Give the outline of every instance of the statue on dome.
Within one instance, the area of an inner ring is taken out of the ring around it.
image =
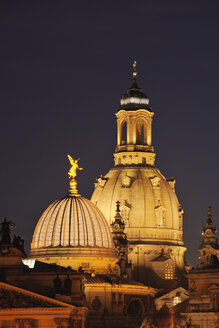
[[[7,221],[6,217],[2,223],[0,223],[1,226],[0,233],[1,242],[4,243],[10,243],[11,241],[10,233],[10,231],[11,233],[10,228],[14,228],[16,227],[14,223],[11,221]]]
[[[76,177],[77,173],[76,174],[77,169],[79,170],[83,170],[83,168],[80,168],[78,165],[78,163],[79,159],[75,160],[73,160],[73,158],[69,155],[67,155],[71,165],[71,167],[68,173],[69,177],[69,178],[73,178],[74,179]]]

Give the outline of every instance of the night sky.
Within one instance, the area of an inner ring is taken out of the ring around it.
[[[69,163],[66,155],[70,153],[74,159],[80,157],[79,165],[85,169],[78,174],[78,186],[80,194],[87,198],[91,197],[94,181],[101,174],[105,174],[113,165],[113,154],[116,144],[116,124],[115,113],[119,107],[119,99],[131,84],[132,61],[137,59],[138,82],[150,99],[150,104],[155,114],[153,124],[153,143],[156,153],[156,165],[167,178],[173,176],[176,180],[176,192],[184,211],[184,241],[188,249],[186,256],[190,265],[198,265],[198,247],[201,242],[201,230],[206,220],[208,204],[212,206],[213,220],[219,229],[219,152],[218,148],[219,134],[218,122],[219,116],[219,2],[209,0],[167,1],[132,1],[128,0],[90,1],[45,1],[19,1],[1,0],[0,5],[0,78],[0,218],[6,217],[16,223],[15,233],[24,236],[27,252],[37,220],[50,203],[68,193],[68,177]]]

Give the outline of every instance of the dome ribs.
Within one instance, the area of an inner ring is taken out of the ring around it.
[[[86,203],[85,201],[84,204],[84,205],[87,211],[89,216],[90,222],[92,229],[93,241],[93,245],[90,244],[91,241],[89,240],[92,238],[89,238],[89,230],[88,233],[88,246],[92,246],[96,247],[97,246],[96,241],[96,234],[95,227],[92,216]],[[91,203],[89,203],[89,205],[94,205]]]
[[[53,223],[52,231],[51,236],[50,245],[45,245],[48,246],[55,246],[56,242],[57,242],[56,239],[56,228],[58,224],[58,215],[60,212],[60,210],[62,206],[60,206],[59,205],[61,204],[60,203],[64,200],[62,199],[61,199],[54,210],[51,216],[51,220],[52,219],[54,213],[57,207],[59,206],[60,207],[58,209],[55,217]],[[50,219],[49,223],[52,224],[52,223]],[[58,245],[60,244],[58,241]]]
[[[76,218],[75,220],[76,214],[76,206],[74,205],[75,203],[75,199],[76,198],[72,197],[72,221],[71,230],[73,230],[73,240],[71,242],[72,246],[76,246],[76,239],[77,233],[76,229],[78,228],[77,225]]]
[[[117,261],[114,245],[110,231],[110,228],[102,212],[89,200],[78,195],[68,195],[60,199],[51,204],[41,217],[35,231],[34,236],[39,236],[39,244],[33,241],[31,245],[30,258],[49,263],[54,263],[65,267],[70,266],[76,270],[85,262],[85,270],[96,272],[103,273],[103,270],[108,270],[109,266],[115,265]]]
[[[72,198],[74,197],[71,197],[69,213],[69,237],[68,235],[69,240],[68,243],[70,247],[71,245],[71,224],[72,226],[71,220],[72,206],[73,199]]]
[[[39,243],[39,238],[40,232],[42,228],[42,222],[46,215],[47,211],[49,211],[53,205],[52,203],[48,208],[48,209],[44,211],[41,217],[42,219],[38,221],[38,222],[33,235],[33,239],[32,243],[34,244],[38,244],[34,246],[38,247],[37,246],[39,247],[38,241]]]
[[[49,218],[48,219],[49,213],[50,214],[50,219],[51,218],[52,218],[55,211],[58,206],[61,202],[63,200],[58,200],[54,202],[52,207],[51,208],[52,213],[51,215],[50,212],[51,211],[48,211],[44,220],[42,224],[42,227],[40,233],[40,238],[39,243],[42,238],[43,240],[43,234],[42,232],[43,226],[45,229],[44,243],[42,240],[42,247],[46,247],[47,241],[47,232],[49,223],[51,222]],[[46,223],[46,218],[48,221],[47,226]],[[46,229],[44,226],[44,225],[46,225]],[[54,219],[55,221],[55,218]]]
[[[83,226],[83,237],[84,241],[83,245],[80,246],[84,246],[88,245],[88,230],[87,226],[86,217],[83,206],[83,202],[80,198],[79,201],[78,201],[81,212],[82,216],[81,214],[81,219]]]
[[[77,236],[77,240],[76,242],[76,238],[75,239],[75,246],[81,245],[80,244],[80,228],[79,221],[78,217],[79,219],[78,206],[76,201],[76,197],[74,197],[74,201],[75,205],[76,215],[74,219],[77,227],[77,232],[76,230],[75,236],[76,237]]]
[[[62,216],[60,228],[60,232],[59,245],[65,246],[65,232],[66,226],[65,222],[66,218],[66,209],[68,204],[70,200],[71,199],[67,199],[65,203],[63,211]],[[64,206],[60,206],[60,209],[62,209],[63,207]]]

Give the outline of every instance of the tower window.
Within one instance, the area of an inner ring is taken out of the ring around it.
[[[167,263],[165,266],[165,279],[170,279],[168,280],[174,279],[174,272],[173,265],[171,263]]]
[[[144,126],[142,123],[141,130],[141,140],[142,138],[141,143],[144,144]]]
[[[127,122],[124,122],[122,126],[122,133],[121,144],[124,145],[122,144],[127,144]]]

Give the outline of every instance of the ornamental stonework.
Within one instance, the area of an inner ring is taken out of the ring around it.
[[[0,288],[0,299],[1,309],[12,308],[38,308],[42,307],[46,308],[51,307],[61,307],[61,306],[51,302],[48,302],[37,297],[26,295],[13,290],[3,289],[5,288]]]

